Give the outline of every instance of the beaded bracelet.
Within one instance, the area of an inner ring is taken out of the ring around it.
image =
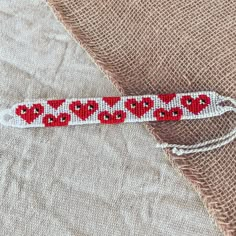
[[[149,95],[135,96],[109,97],[72,99],[63,99],[57,100],[53,99],[45,100],[37,100],[19,103],[14,105],[9,109],[4,110],[0,112],[0,123],[7,126],[22,128],[39,127],[49,127],[75,125],[92,124],[98,123],[103,124],[116,124],[132,122],[165,121],[173,121],[208,118],[221,115],[228,111],[232,111],[236,112],[236,101],[231,98],[222,96],[214,92],[206,91],[204,92],[195,92],[189,93]],[[228,106],[224,105],[224,101],[230,101],[234,106]],[[171,147],[163,143],[160,147]]]

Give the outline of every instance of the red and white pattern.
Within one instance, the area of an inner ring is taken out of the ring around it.
[[[95,123],[110,124],[117,124],[129,122],[165,121],[174,121],[190,119],[198,119],[211,117],[220,115],[228,111],[227,107],[221,106],[220,102],[224,101],[224,97],[221,96],[214,92],[195,92],[193,93],[169,94],[134,96],[112,97],[73,99],[47,100],[40,100],[16,104],[10,109],[3,114],[12,116],[8,121],[1,122],[2,118],[1,117],[0,122],[10,126],[23,128],[32,127],[50,127],[57,126],[78,125]]]

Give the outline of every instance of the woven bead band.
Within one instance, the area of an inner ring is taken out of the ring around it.
[[[96,123],[107,124],[117,124],[129,122],[167,121],[174,121],[190,119],[199,119],[218,116],[228,111],[233,110],[236,108],[223,106],[219,103],[227,99],[214,92],[205,91],[207,92],[201,92],[174,94],[145,95],[139,96],[107,97],[95,98],[48,100],[39,100],[14,104],[12,108],[1,112],[0,123],[9,126],[22,128],[33,127],[46,127],[90,124]],[[6,119],[7,115],[11,118]]]

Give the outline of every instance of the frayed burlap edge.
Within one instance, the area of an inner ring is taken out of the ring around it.
[[[85,51],[89,57],[96,65],[101,71],[107,79],[111,81],[115,87],[120,93],[121,95],[125,95],[123,88],[119,85],[115,79],[113,79],[113,75],[107,71],[106,66],[100,60],[97,56],[95,52],[90,50],[83,42],[83,38],[86,36],[76,28],[75,30],[73,23],[70,18],[63,14],[64,8],[61,4],[61,0],[46,0],[46,4],[52,11],[55,17],[64,28],[68,34],[72,37],[72,39],[82,47]],[[212,195],[206,193],[203,195],[200,190],[201,189],[200,184],[193,183],[193,180],[199,179],[199,175],[193,175],[190,170],[188,166],[181,164],[176,165],[175,163],[182,158],[172,154],[170,149],[165,149],[166,158],[170,161],[171,164],[180,176],[184,178],[187,182],[197,193],[208,213],[211,219],[224,235],[229,236],[233,236],[232,232],[227,227],[228,223],[224,219],[218,220],[220,219],[215,219],[216,214],[217,214],[211,206],[214,202],[213,203]],[[154,128],[148,123],[144,125],[146,128],[153,136],[157,142],[162,142],[161,138],[157,134],[153,132]]]

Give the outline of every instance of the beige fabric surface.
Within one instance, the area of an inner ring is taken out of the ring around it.
[[[120,235],[200,236],[217,236],[221,234],[211,220],[195,192],[171,166],[164,156],[163,152],[155,148],[155,140],[141,124],[124,124],[113,126],[92,125],[77,127],[39,129],[19,129],[0,127],[0,235],[7,236],[18,236],[43,235],[47,236]],[[17,102],[32,98],[64,98],[111,95],[119,94],[112,85],[92,62],[84,51],[67,34],[63,28],[56,20],[46,5],[38,0],[33,1],[27,0],[18,1],[0,0],[0,110]]]
[[[56,16],[73,36],[87,51],[104,72],[114,83],[123,95],[132,95],[157,93],[176,93],[196,91],[214,91],[224,96],[236,97],[236,10],[236,1],[217,0],[190,0],[186,1],[180,0],[128,0],[124,1],[108,0],[101,1],[93,0],[46,0]],[[206,207],[226,236],[236,236],[236,140],[219,148],[202,152],[193,152],[187,155],[176,156],[170,149],[166,149],[169,159],[175,168],[179,170],[194,187],[199,194]],[[229,112],[221,116],[205,119],[171,122],[150,122],[147,126],[158,142],[174,144],[191,145],[221,138],[236,128],[235,112]]]

